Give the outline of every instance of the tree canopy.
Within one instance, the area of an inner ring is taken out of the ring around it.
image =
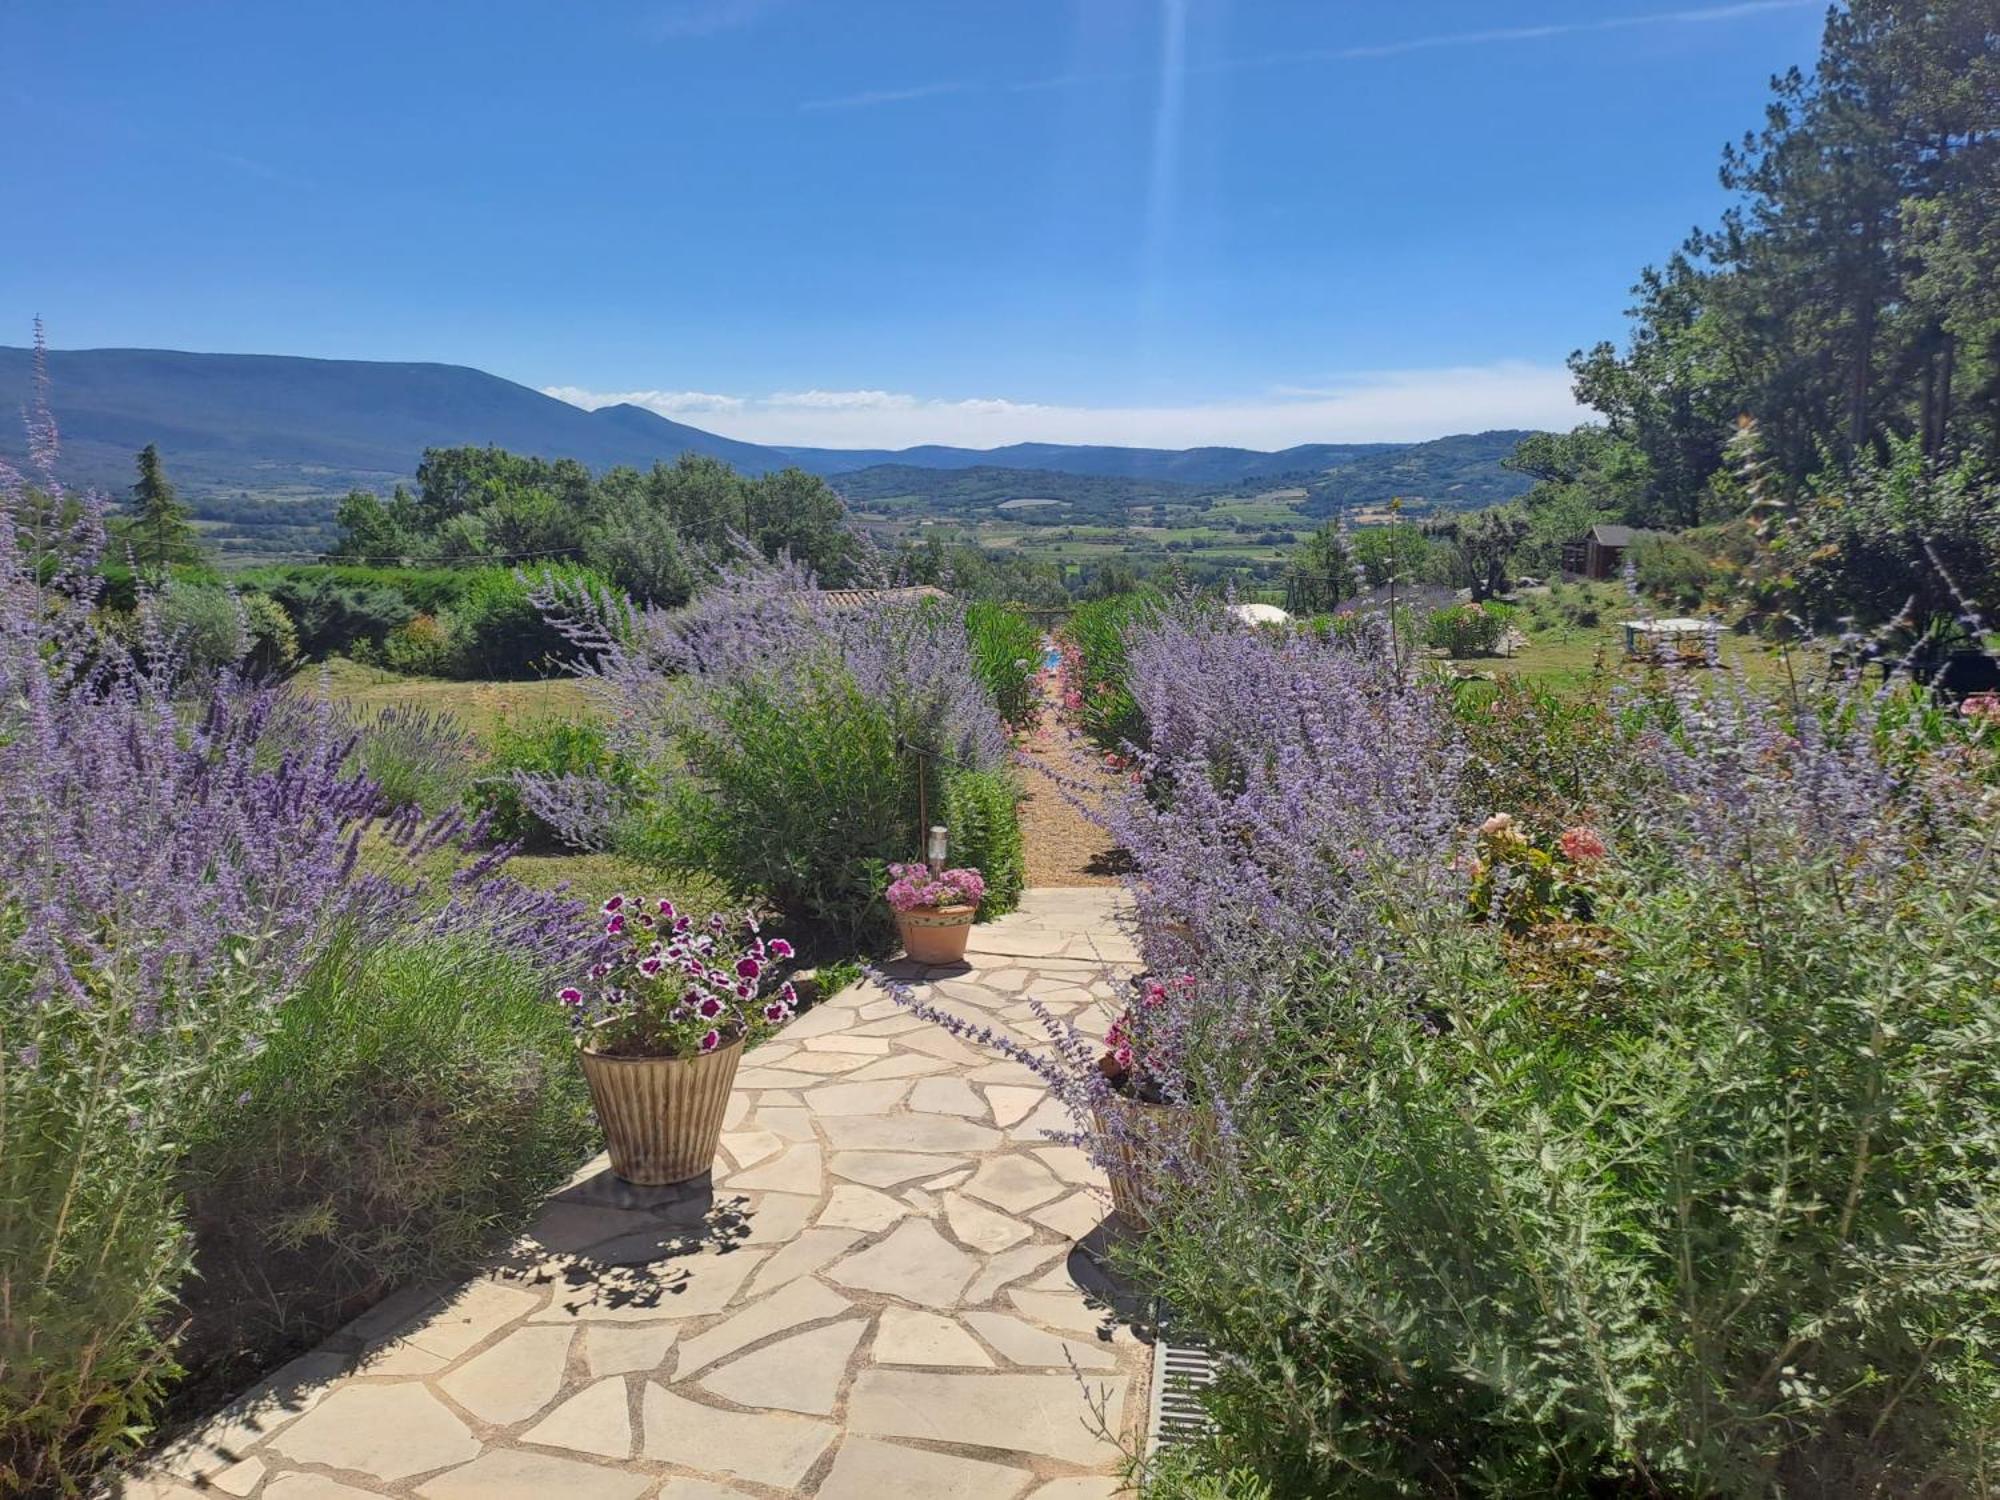
[[[685,603],[703,571],[741,541],[772,560],[785,553],[808,565],[830,586],[854,582],[864,545],[850,526],[842,501],[823,480],[793,467],[751,479],[717,459],[689,453],[644,472],[622,466],[595,478],[581,462],[520,456],[494,447],[427,450],[417,472],[415,492],[399,485],[388,498],[357,489],[342,502],[336,516],[340,539],[333,554],[340,561],[449,566],[576,559],[594,566],[633,596],[665,604]]]

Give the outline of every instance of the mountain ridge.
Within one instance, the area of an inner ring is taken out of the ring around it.
[[[714,456],[752,474],[795,464],[837,480],[885,465],[944,473],[975,468],[1045,472],[1176,485],[1231,486],[1266,479],[1336,476],[1359,504],[1397,492],[1397,458],[1442,444],[1474,444],[1467,461],[1481,472],[1480,498],[1518,493],[1527,481],[1498,468],[1497,459],[1523,434],[1511,431],[1456,435],[1420,443],[1305,444],[1273,452],[1224,446],[1172,449],[1027,442],[984,450],[933,444],[898,450],[773,446],[728,438],[628,403],[587,410],[477,368],[438,362],[338,360],[304,356],[106,348],[48,351],[53,402],[64,439],[64,481],[120,493],[130,484],[132,453],[149,442],[159,446],[171,475],[190,500],[233,495],[308,496],[386,487],[411,476],[425,447],[491,444],[550,459],[572,457],[599,471],[622,464],[643,468],[689,451]],[[28,395],[33,351],[0,345],[0,391]],[[18,464],[25,446],[18,427],[0,423],[0,455]],[[1408,481],[1423,484],[1425,465],[1404,463]]]

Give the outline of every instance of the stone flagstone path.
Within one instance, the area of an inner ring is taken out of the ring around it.
[[[637,1189],[610,1176],[601,1157],[552,1198],[530,1232],[484,1274],[459,1288],[392,1297],[179,1443],[126,1486],[134,1500],[194,1500],[201,1494],[276,1500],[745,1500],[808,1495],[823,1500],[1103,1500],[1116,1493],[1117,1444],[1143,1420],[1148,1353],[1115,1318],[1094,1255],[1109,1208],[1101,1175],[1080,1151],[1046,1139],[1069,1122],[1032,1072],[911,1017],[871,985],[837,995],[744,1059],[713,1179],[673,1189]],[[1135,963],[1115,889],[1031,890],[1017,914],[975,930],[967,968],[906,972],[940,1006],[1039,1044],[1028,996],[1102,1034],[1109,970]]]

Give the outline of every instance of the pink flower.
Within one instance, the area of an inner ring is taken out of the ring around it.
[[[768,951],[773,959],[784,960],[791,959],[794,955],[793,946],[785,939],[779,938],[772,940],[769,944]]]
[[[666,898],[660,898],[657,905],[659,914],[671,920],[676,917],[677,911],[673,902]]]
[[[719,1030],[710,1030],[702,1038],[699,1045],[702,1053],[714,1052],[720,1045],[722,1039]]]
[[[626,898],[622,895],[614,895],[603,903],[603,910],[608,914],[618,913],[624,907]]]
[[[1586,826],[1578,826],[1563,831],[1558,840],[1558,847],[1565,858],[1577,863],[1589,863],[1603,858],[1607,852],[1607,847],[1600,835],[1594,830]]]
[[[736,974],[745,980],[754,980],[759,977],[762,971],[762,966],[755,957],[746,956],[738,960],[735,968]]]
[[[638,967],[641,973],[649,978],[657,977],[663,968],[662,961],[656,957],[648,957],[640,962]]]
[[[697,1007],[699,1015],[706,1019],[712,1019],[721,1014],[724,1008],[722,1001],[714,996],[710,995],[702,998]]]
[[[2000,693],[1988,691],[1969,695],[1960,706],[1961,717],[2000,726]]]
[[[558,992],[558,998],[561,1003],[567,1006],[574,1007],[580,1006],[583,1002],[584,997],[582,991],[574,987],[565,987]]]
[[[604,930],[607,935],[616,936],[623,932],[625,925],[625,918],[621,915],[614,915],[607,923]]]
[[[790,1008],[781,1001],[773,1001],[765,1006],[763,1012],[765,1019],[772,1024],[779,1024],[788,1019],[791,1013]]]

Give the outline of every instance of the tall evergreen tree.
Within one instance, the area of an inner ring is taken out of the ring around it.
[[[149,443],[136,457],[138,480],[132,487],[130,507],[119,529],[140,570],[159,578],[174,564],[197,560],[201,552],[190,509],[179,500],[167,476],[156,446]]]

